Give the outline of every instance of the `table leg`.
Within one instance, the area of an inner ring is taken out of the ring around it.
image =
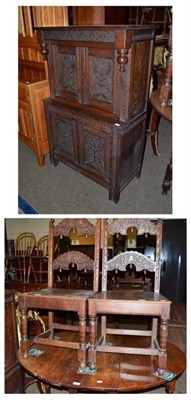
[[[84,316],[80,316],[79,314],[79,338],[80,342],[79,345],[78,356],[79,368],[83,368],[82,369],[86,367],[86,317]]]
[[[168,191],[169,191],[171,187],[172,177],[172,159],[171,157],[169,164],[167,166],[166,170],[165,175],[162,186],[162,194],[165,194],[166,195]]]
[[[164,372],[165,372],[167,363],[167,354],[166,350],[168,334],[168,320],[165,320],[161,318],[160,331],[160,347],[158,359],[158,371],[161,376]]]
[[[173,381],[168,382],[165,386],[166,393],[174,393],[176,388],[176,379],[171,380]]]
[[[29,345],[29,341],[27,331],[27,311],[26,309],[22,309],[21,312],[21,348],[22,356],[23,358],[27,358],[28,356]]]
[[[90,345],[88,355],[88,360],[90,369],[92,370],[96,369],[96,338],[97,334],[96,330],[96,316],[91,316],[89,320],[89,326],[90,332],[89,330],[90,341]]]
[[[151,137],[151,144],[154,154],[158,156],[159,155],[160,155],[158,144],[158,134],[159,136],[158,128],[161,117],[161,115],[154,109],[152,110],[151,119],[150,127]]]

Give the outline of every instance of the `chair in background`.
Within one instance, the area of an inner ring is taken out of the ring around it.
[[[29,266],[27,278],[27,282],[31,281],[30,280],[31,270],[38,281],[40,282],[44,281],[43,276],[45,273],[48,278],[48,249],[49,235],[43,235],[38,241],[36,246],[36,250],[35,254],[31,256],[31,262]],[[37,278],[38,275],[38,280]],[[48,280],[47,278],[46,281]]]
[[[106,352],[134,354],[154,355],[158,355],[158,370],[161,375],[166,370],[167,355],[166,351],[167,337],[167,325],[170,314],[170,301],[165,298],[159,293],[160,287],[160,268],[162,237],[162,219],[157,222],[152,222],[147,219],[134,219],[119,219],[110,224],[105,218],[103,228],[103,246],[102,269],[102,287],[101,292],[96,294],[88,300],[89,306],[89,315],[91,331],[90,335],[89,362],[90,368],[94,370],[96,367],[96,351]],[[138,235],[154,235],[156,238],[156,256],[155,261],[143,254],[136,251],[129,251],[121,252],[108,261],[108,236],[116,234],[127,235],[128,229],[135,228]],[[135,267],[136,271],[142,271],[147,270],[153,273],[154,277],[154,291],[131,290],[107,291],[107,276],[109,272],[114,270],[125,271],[128,265]],[[118,329],[107,326],[107,314],[111,315],[134,316],[138,318],[149,317],[152,323],[152,329]],[[114,339],[114,344],[107,345],[106,340],[108,334],[117,336],[117,339],[128,336],[150,337],[149,344],[145,347],[135,347],[122,344],[118,345],[116,339]],[[101,314],[101,337],[97,341],[97,316]],[[158,317],[160,317],[160,342],[158,343],[157,332],[158,334]]]
[[[34,338],[34,343],[39,343],[47,345],[70,348],[73,349],[78,349],[78,355],[79,367],[83,370],[86,366],[86,334],[87,328],[86,324],[87,312],[87,299],[98,291],[99,283],[99,265],[100,243],[100,219],[98,219],[95,225],[91,223],[86,219],[63,219],[56,227],[51,220],[49,226],[49,247],[48,270],[48,288],[36,292],[19,294],[18,298],[19,306],[22,315],[21,320],[22,341],[21,343],[22,353],[24,358],[28,356],[29,346],[29,341],[27,335],[27,310],[30,308],[36,308],[45,309],[49,311],[49,329],[44,333]],[[56,289],[54,285],[54,275],[56,271],[68,270],[71,265],[72,269],[75,265],[78,270],[93,270],[94,274],[93,285],[92,290],[60,289]],[[74,229],[77,232],[79,237],[84,236],[91,236],[95,237],[94,259],[92,259],[85,254],[78,251],[69,251],[59,255],[54,260],[54,242],[57,237],[67,236],[67,238]],[[55,318],[55,311],[70,312],[78,313],[79,321],[79,325],[73,325],[61,322],[57,322]],[[68,331],[79,332],[77,339],[73,339],[69,342],[69,336]],[[56,331],[60,331],[61,338],[56,337]]]
[[[14,250],[14,254],[6,256],[6,272],[14,274],[14,279],[25,283],[28,281],[27,274],[27,270],[33,270],[32,261],[31,259],[33,251],[36,245],[36,238],[34,234],[30,232],[24,232],[18,236],[15,241]],[[10,272],[9,269],[9,263],[14,266],[14,268],[10,268]],[[35,273],[35,279],[37,282],[37,277]]]

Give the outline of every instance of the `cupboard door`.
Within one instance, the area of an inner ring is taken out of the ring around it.
[[[114,51],[106,49],[86,48],[86,63],[85,61],[86,69],[86,74],[87,78],[85,83],[84,92],[84,99],[86,103],[92,106],[108,111],[113,111],[113,105],[114,83]]]
[[[54,44],[50,46],[50,61],[49,65],[50,81],[51,97],[57,100],[67,102],[72,100],[76,102],[82,102],[82,76],[80,50],[78,47],[75,47],[59,45]]]
[[[27,140],[32,143],[31,144],[31,145],[35,145],[36,141],[35,132],[34,126],[32,113],[31,110],[30,105],[24,102],[20,101],[19,102],[19,133],[22,137],[22,138]]]
[[[61,113],[57,112],[50,112],[50,123],[49,140],[51,147],[51,151],[53,154],[53,158],[70,163],[74,164],[78,164],[77,142],[76,137],[76,121],[72,117],[72,115],[68,115],[62,112]]]
[[[97,121],[93,120],[86,123],[84,122],[78,124],[78,138],[80,161],[80,166],[89,173],[94,180],[99,181],[100,178],[103,184],[109,182],[110,174],[110,168],[111,146],[111,128],[105,126]]]

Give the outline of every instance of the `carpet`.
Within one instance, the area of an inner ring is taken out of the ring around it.
[[[175,345],[186,354],[186,332],[187,334],[186,327],[186,307],[185,303],[173,303],[172,302],[171,307],[170,319],[168,327],[168,341],[174,344]]]
[[[18,214],[38,214],[38,211],[33,208],[26,200],[19,195],[18,198]]]

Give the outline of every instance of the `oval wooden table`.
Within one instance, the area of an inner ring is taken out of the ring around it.
[[[159,99],[160,93],[160,89],[158,89],[152,93],[151,97],[151,101],[152,109],[150,126],[151,136],[151,143],[154,154],[158,156],[160,154],[158,146],[158,140],[159,132],[158,130],[159,124],[161,117],[165,118],[168,122],[172,122],[172,106],[166,105],[168,106],[161,106],[160,103]],[[166,194],[170,190],[172,178],[172,156],[169,163],[167,166],[162,186],[162,194]]]
[[[167,367],[168,371],[176,374],[175,378],[169,382],[153,374],[157,369],[157,356],[151,356],[105,353],[98,352],[97,357],[97,372],[94,374],[81,374],[77,372],[78,367],[77,354],[77,350],[47,346],[39,344],[34,344],[30,347],[44,351],[41,355],[37,356],[29,355],[27,359],[23,359],[19,348],[18,353],[18,360],[26,372],[44,383],[48,393],[51,386],[58,389],[65,389],[72,393],[78,392],[117,393],[143,392],[155,389],[160,386],[164,386],[167,393],[172,393],[175,391],[176,381],[186,367],[186,361],[184,353],[173,344],[168,343],[167,347],[168,357]],[[136,338],[133,338],[135,346]],[[75,332],[68,335],[75,335]]]

